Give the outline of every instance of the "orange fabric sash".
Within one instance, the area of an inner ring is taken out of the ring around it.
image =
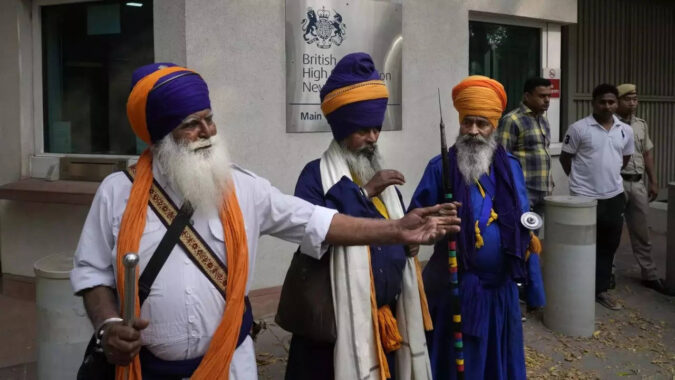
[[[226,288],[227,296],[227,303],[220,323],[212,338],[210,345],[201,363],[193,375],[191,379],[228,379],[230,365],[236,346],[244,310],[244,301],[248,272],[248,249],[243,217],[233,186],[226,197],[219,213],[224,231],[228,271],[229,275]],[[145,227],[150,187],[152,183],[152,154],[147,148],[141,156],[136,166],[136,176],[134,180],[127,205],[122,218],[118,241],[117,258],[117,268],[123,268],[122,259],[127,252],[138,252],[141,237]],[[139,356],[135,356],[129,368],[129,380],[142,380]],[[116,279],[121,307],[124,308],[124,270],[118,270]],[[116,380],[124,380],[126,367],[116,366]],[[135,296],[135,317],[140,318],[140,308],[138,294]]]

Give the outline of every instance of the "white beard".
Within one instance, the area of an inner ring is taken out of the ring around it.
[[[167,176],[169,185],[191,203],[194,209],[198,209],[208,213],[218,213],[228,189],[231,176],[229,154],[225,143],[217,134],[210,138],[188,143],[176,143],[171,135],[168,135],[152,147],[154,160],[159,166],[160,171]],[[199,150],[194,150],[208,145],[212,147]]]
[[[457,158],[457,165],[463,177],[467,184],[475,183],[483,174],[488,174],[497,145],[495,134],[493,133],[487,139],[481,136],[473,137],[469,135],[459,135],[456,140]]]
[[[358,179],[363,185],[367,184],[378,171],[381,170],[381,158],[378,147],[375,143],[374,145],[374,150],[371,154],[365,147],[356,152],[350,150],[342,144],[340,144],[342,151],[344,157],[350,170]]]

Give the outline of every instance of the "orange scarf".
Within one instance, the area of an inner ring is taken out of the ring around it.
[[[219,213],[224,230],[228,276],[226,288],[227,302],[222,319],[212,338],[209,348],[191,379],[228,379],[230,365],[236,347],[244,311],[244,301],[248,272],[248,249],[243,217],[233,185],[227,195]],[[152,183],[152,154],[147,148],[141,156],[136,166],[136,174],[127,205],[122,218],[117,249],[117,287],[122,309],[124,297],[124,274],[122,261],[125,254],[129,252],[138,252],[141,237],[145,227],[150,188]],[[135,356],[129,367],[116,366],[116,380],[125,380],[125,370],[129,370],[129,380],[142,380],[139,356]],[[135,295],[135,317],[140,318],[140,307],[138,294]]]

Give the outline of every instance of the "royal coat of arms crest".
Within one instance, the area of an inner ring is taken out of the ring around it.
[[[333,9],[333,16],[331,19],[331,12],[323,7],[315,12],[313,8],[307,7],[307,16],[302,22],[303,38],[307,44],[312,44],[316,42],[317,47],[324,49],[328,49],[334,44],[339,47],[345,38],[346,30],[346,26],[343,22],[342,16]]]

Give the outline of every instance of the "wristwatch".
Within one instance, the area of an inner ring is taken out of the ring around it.
[[[361,187],[359,187],[360,191],[365,198],[369,199],[369,195],[365,188]]]
[[[111,323],[119,322],[123,322],[123,319],[118,317],[112,317],[104,320],[97,328],[94,335],[95,339],[96,350],[100,352],[103,350],[102,345],[102,340],[105,326]]]

